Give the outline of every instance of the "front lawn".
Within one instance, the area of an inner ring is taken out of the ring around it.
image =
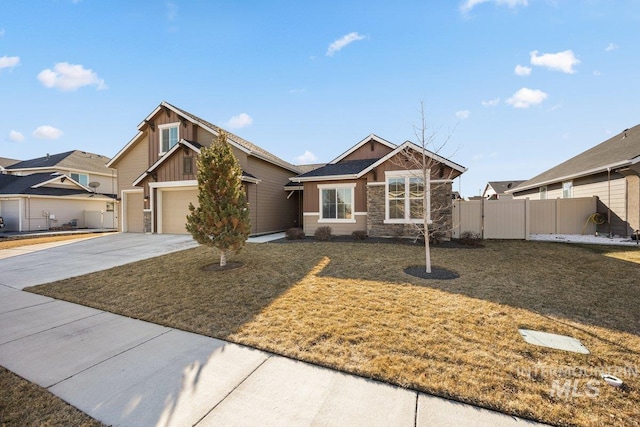
[[[242,344],[418,390],[557,425],[640,425],[640,265],[608,256],[604,250],[552,243],[513,241],[488,241],[483,248],[432,248],[433,266],[449,269],[461,275],[455,280],[424,280],[403,273],[404,268],[424,262],[420,245],[380,243],[287,243],[251,244],[230,260],[244,262],[244,268],[214,273],[201,268],[217,261],[210,249],[200,247],[30,289],[34,292]],[[577,337],[592,353],[586,355],[529,345],[521,337],[517,328],[532,329]],[[605,384],[599,376],[602,371],[621,377],[626,383],[620,390]]]

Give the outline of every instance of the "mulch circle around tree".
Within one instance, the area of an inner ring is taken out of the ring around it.
[[[222,272],[236,269],[242,267],[244,264],[240,262],[227,262],[227,264],[223,267],[221,267],[219,263],[212,264],[202,267],[202,271]]]
[[[459,274],[449,270],[435,267],[432,266],[431,273],[426,273],[425,266],[411,266],[403,270],[405,273],[419,278],[430,280],[450,280],[455,279],[460,277]]]

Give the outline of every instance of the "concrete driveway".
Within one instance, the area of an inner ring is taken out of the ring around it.
[[[151,235],[135,233],[115,233],[98,237],[75,242],[56,245],[50,248],[7,258],[0,259],[0,285],[18,289],[81,275],[169,253],[194,247],[198,245],[190,235]]]

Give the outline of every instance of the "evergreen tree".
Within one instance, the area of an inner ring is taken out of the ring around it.
[[[187,217],[186,228],[198,243],[214,247],[220,251],[220,266],[225,267],[227,254],[230,251],[238,252],[244,245],[249,234],[251,226],[247,200],[244,188],[242,184],[242,170],[227,141],[226,133],[221,132],[218,140],[213,142],[211,146],[203,148],[197,161],[198,200],[200,205],[196,208],[190,202],[189,207],[190,213]]]

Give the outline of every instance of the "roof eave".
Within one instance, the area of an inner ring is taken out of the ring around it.
[[[349,174],[345,175],[333,175],[319,176],[301,177],[295,177],[289,178],[291,182],[299,183],[304,182],[325,181],[348,180],[358,179],[359,178],[358,174]]]

